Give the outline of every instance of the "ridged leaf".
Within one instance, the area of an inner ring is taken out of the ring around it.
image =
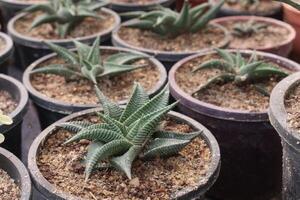
[[[73,133],[76,133],[80,131],[84,128],[86,128],[94,124],[91,124],[93,123],[82,121],[70,121],[72,122],[67,122],[58,124],[57,126],[65,129]]]
[[[186,140],[191,140],[199,136],[203,131],[198,131],[190,133],[179,133],[170,131],[166,131],[160,130],[162,131],[158,131],[154,133],[153,138],[167,138],[171,139]]]
[[[57,45],[50,42],[45,41],[45,42],[50,49],[55,52],[59,56],[71,64],[75,64],[75,65],[79,64],[79,62],[78,58],[76,54],[63,47]]]
[[[31,71],[31,74],[42,73],[49,74],[53,74],[63,76],[67,78],[74,77],[81,77],[83,76],[79,73],[73,70],[66,67],[65,65],[61,64],[53,64],[51,65],[46,66],[38,68],[37,68]]]

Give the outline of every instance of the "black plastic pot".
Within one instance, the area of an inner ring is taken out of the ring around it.
[[[285,107],[285,98],[287,94],[297,86],[299,86],[300,82],[300,73],[296,73],[281,81],[273,90],[271,96],[270,100],[269,115],[271,123],[281,137],[282,144],[283,148],[283,188],[282,186],[283,194],[283,200],[295,200],[300,199],[300,184],[299,186],[300,178],[300,137],[299,132],[290,128],[287,122],[287,113]]]
[[[24,70],[26,67],[39,58],[48,54],[52,52],[49,49],[46,44],[44,44],[42,39],[38,39],[26,36],[23,35],[15,30],[14,26],[15,22],[26,15],[26,13],[21,13],[23,14],[19,14],[10,20],[8,24],[8,32],[11,36],[15,44],[18,57],[17,60],[19,60],[18,66],[20,66]],[[112,15],[115,19],[115,24],[111,28],[93,35],[77,38],[76,40],[87,44],[91,44],[99,36],[101,36],[101,42],[103,42],[110,39],[111,33],[120,23],[120,18],[117,13],[111,10],[106,8],[102,8],[103,11]],[[74,48],[73,39],[59,39],[57,40],[46,40],[61,46],[67,48]]]
[[[29,92],[32,100],[37,106],[38,111],[41,124],[43,128],[45,128],[56,121],[67,115],[83,110],[96,107],[97,105],[72,104],[53,99],[46,96],[35,90],[31,84],[30,79],[30,74],[32,70],[40,64],[56,56],[56,54],[51,54],[36,61],[29,66],[26,70],[23,75],[23,82],[25,86]],[[154,58],[148,58],[157,68],[160,73],[160,79],[149,93],[151,97],[152,96],[158,93],[163,87],[167,81],[167,73],[163,65],[159,61]],[[112,47],[104,47],[104,46],[100,49],[107,50],[111,50],[127,52],[133,52],[139,54],[143,54],[138,52],[122,48]],[[118,103],[123,105],[127,101],[122,101]]]
[[[3,133],[6,139],[5,140],[0,146],[8,150],[13,153],[17,156],[20,157],[21,153],[21,126],[23,118],[27,111],[28,103],[28,95],[27,91],[21,83],[13,78],[10,77],[2,74],[0,74],[0,90],[4,90],[10,93],[14,99],[18,102],[18,104],[15,110],[11,113],[9,115],[13,120],[13,124],[11,125],[0,125],[0,133]]]
[[[269,122],[267,112],[258,112],[256,113],[219,107],[199,100],[184,92],[177,84],[175,78],[176,71],[185,63],[195,58],[209,54],[215,54],[215,52],[208,52],[192,56],[182,60],[173,66],[169,73],[169,81],[172,95],[176,100],[180,100],[178,108],[179,111],[195,119],[206,126],[212,131],[220,146],[222,158],[222,166],[219,177],[216,183],[209,192],[210,196],[224,200],[247,200],[268,199],[280,193],[282,164],[281,158],[282,154],[280,139]],[[300,66],[296,63],[285,58],[276,55],[260,52],[256,54],[262,56],[266,59],[279,64],[281,66],[293,70],[300,70]],[[250,55],[254,51],[240,51],[244,55]]]
[[[220,154],[218,144],[216,140],[210,132],[203,126],[199,123],[192,119],[179,113],[174,112],[170,112],[168,116],[180,122],[188,124],[196,130],[204,130],[200,137],[207,143],[211,151],[211,162],[208,171],[203,179],[199,181],[198,186],[190,188],[186,188],[178,192],[174,198],[175,199],[180,199],[185,200],[192,199],[203,196],[209,188],[213,185],[216,180],[218,176],[220,165]],[[53,124],[46,129],[35,139],[30,148],[28,158],[28,167],[34,184],[36,188],[45,198],[50,199],[58,199],[79,200],[79,198],[70,195],[58,190],[44,178],[37,165],[37,158],[40,150],[43,146],[44,141],[46,141],[48,136],[56,129],[56,124],[64,122],[69,121],[77,117],[93,113],[97,111],[101,111],[101,108],[95,108],[73,114],[62,119],[54,124]]]
[[[8,151],[2,148],[0,148],[0,169],[1,169],[8,173],[8,174],[15,182],[19,187],[21,191],[21,195],[20,200],[30,200],[32,191],[31,187],[31,183],[29,174],[26,168],[23,164],[18,158]]]
[[[143,4],[132,3],[116,2],[111,2],[109,6],[111,9],[117,12],[123,12],[140,11],[147,11],[151,10],[159,5],[161,5],[167,7],[171,5],[171,4],[175,2],[175,0],[156,0],[156,1]]]
[[[13,52],[13,44],[12,40],[9,36],[4,33],[0,32],[0,38],[4,40],[5,42],[5,47],[0,53],[0,73],[8,74],[7,73],[7,72],[9,64],[9,60]]]
[[[221,8],[218,14],[219,17],[230,16],[250,15],[260,16],[269,17],[278,18],[278,19],[282,18],[282,7],[280,3],[279,2],[275,9],[264,12],[254,12],[240,11],[232,9],[225,8]],[[212,4],[216,4],[219,0],[210,0],[208,1]]]
[[[213,48],[220,48],[224,47],[229,43],[230,37],[230,33],[222,26],[218,24],[214,23],[210,23],[211,26],[213,26],[217,27],[223,31],[224,33],[224,38],[222,42],[220,42],[220,44],[216,46],[203,49],[200,49],[197,51],[173,52],[167,51],[163,51],[148,49],[141,47],[134,46],[121,39],[118,34],[118,32],[122,25],[127,25],[133,22],[134,22],[134,20],[130,20],[128,21],[123,23],[117,28],[113,31],[112,38],[112,42],[114,46],[127,48],[146,53],[154,56],[159,60],[164,63],[164,64],[168,70],[175,62],[176,62],[182,59],[191,55],[199,53],[204,52]],[[190,41],[193,42],[197,42],[195,41]]]

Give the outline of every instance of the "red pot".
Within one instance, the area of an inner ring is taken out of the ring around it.
[[[284,21],[286,21],[288,23],[293,26],[297,33],[296,38],[294,42],[293,53],[297,55],[298,56],[300,56],[300,18],[300,11],[286,4],[285,3],[283,7],[284,9]]]
[[[270,53],[276,54],[280,56],[286,57],[289,55],[293,48],[293,44],[295,40],[296,36],[296,32],[294,28],[288,24],[284,22],[274,19],[266,17],[250,16],[231,16],[229,17],[225,17],[214,19],[213,22],[225,26],[223,25],[231,21],[235,22],[233,21],[239,22],[244,21],[246,22],[252,19],[252,20],[263,23],[268,24],[279,26],[289,30],[289,34],[286,38],[286,40],[281,41],[277,44],[272,45],[267,47],[260,47],[258,46],[251,49]],[[300,36],[298,39],[298,44],[299,50],[300,52]],[[241,49],[238,47],[233,47],[229,45],[230,48],[235,49]],[[299,31],[298,33],[300,34],[300,21],[298,21],[299,25],[298,29]]]
[[[195,6],[201,4],[205,2],[207,2],[207,0],[189,0],[189,3],[193,6]],[[183,3],[184,0],[177,0],[176,3],[176,8],[177,10],[181,10]]]

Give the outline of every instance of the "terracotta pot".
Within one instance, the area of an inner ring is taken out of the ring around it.
[[[26,15],[28,13],[21,13],[12,18],[9,22],[7,29],[15,44],[19,62],[21,62],[17,64],[20,65],[23,70],[29,65],[36,60],[41,57],[51,53],[52,52],[44,42],[45,40],[22,35],[22,33],[17,32],[14,27],[15,22]],[[119,25],[121,20],[117,13],[111,10],[106,8],[102,8],[102,11],[107,13],[111,15],[115,18],[115,24],[110,28],[101,32],[91,35],[83,37],[76,38],[77,41],[88,44],[92,44],[97,37],[100,36],[102,42],[109,40],[111,36],[111,32]],[[73,38],[70,39],[64,39],[46,40],[58,45],[62,46],[66,48],[74,48]]]
[[[285,21],[291,25],[293,26],[297,33],[296,38],[294,42],[293,52],[298,56],[300,56],[300,11],[286,4],[283,5],[284,13],[284,21]]]
[[[271,123],[278,133],[280,135],[283,147],[283,184],[282,188],[283,200],[293,200],[300,199],[300,184],[299,186],[300,178],[300,140],[299,133],[291,129],[287,123],[287,113],[285,107],[285,96],[296,86],[300,85],[300,73],[296,73],[284,79],[273,89],[270,100],[269,115]]]
[[[30,178],[29,174],[26,168],[23,164],[18,158],[8,151],[2,148],[0,148],[0,169],[1,169],[8,173],[8,174],[15,182],[19,187],[21,191],[21,193],[20,200],[30,200],[31,198],[32,190]]]
[[[50,98],[43,94],[37,91],[31,84],[30,79],[30,75],[31,71],[42,63],[56,56],[53,52],[52,54],[45,56],[31,64],[26,70],[23,75],[23,82],[25,86],[29,92],[30,96],[33,101],[37,106],[40,121],[43,128],[45,128],[56,121],[72,113],[87,109],[96,107],[98,105],[90,104],[85,105],[81,104],[74,104],[68,103]],[[160,78],[153,88],[149,91],[149,95],[153,96],[159,92],[164,86],[167,81],[167,73],[163,65],[159,61],[154,58],[149,58],[150,62],[152,62],[154,66],[156,66],[160,74]],[[108,47],[102,46],[101,49],[106,50],[112,50],[124,52],[131,52],[139,54],[143,54],[138,52],[122,48],[114,47]],[[127,101],[120,101],[119,104],[125,104]]]
[[[180,61],[173,66],[169,73],[169,81],[171,94],[175,100],[180,100],[178,108],[179,111],[195,119],[209,128],[216,138],[220,146],[222,158],[221,159],[222,165],[219,178],[209,193],[214,198],[225,200],[255,200],[261,198],[266,199],[270,198],[274,195],[279,194],[281,190],[282,154],[280,139],[269,122],[267,112],[250,112],[230,109],[217,106],[201,101],[184,92],[177,84],[175,79],[175,75],[178,69],[185,63],[198,57],[210,54],[215,54],[215,52],[206,52],[197,55],[191,56]],[[300,65],[287,59],[272,54],[261,52],[257,52],[257,56],[262,56],[266,59],[279,64],[281,66],[293,70],[300,70]],[[254,51],[244,50],[240,52],[244,55],[250,55]],[[236,52],[236,50],[230,50]]]
[[[158,0],[153,2],[142,4],[131,3],[115,2],[111,2],[109,6],[111,9],[117,12],[123,12],[140,11],[148,11],[153,9],[154,8],[158,5],[166,6],[167,7],[171,5],[176,0]]]
[[[39,169],[37,165],[37,157],[41,148],[42,148],[44,142],[47,138],[55,129],[57,124],[64,122],[69,121],[77,117],[93,113],[97,111],[101,111],[101,108],[95,108],[73,114],[62,119],[54,124],[53,124],[46,129],[35,139],[30,148],[28,156],[28,167],[32,178],[37,190],[47,199],[58,199],[62,200],[66,199],[71,200],[71,199],[82,200],[79,198],[71,195],[59,190],[45,179]],[[191,200],[203,196],[206,192],[214,183],[218,176],[220,164],[220,154],[218,144],[216,140],[210,132],[203,126],[199,123],[192,119],[179,113],[173,112],[169,112],[168,116],[180,122],[188,124],[196,130],[203,130],[203,132],[200,136],[208,145],[211,151],[212,160],[209,166],[209,168],[204,178],[200,180],[198,185],[191,188],[183,188],[183,190],[179,192],[175,199],[180,199]]]
[[[289,34],[287,35],[285,40],[281,41],[280,40],[278,45],[273,44],[272,46],[266,47],[262,47],[258,46],[252,49],[255,50],[262,51],[271,53],[276,54],[280,56],[287,57],[290,53],[293,47],[293,43],[296,37],[296,32],[294,28],[288,24],[278,20],[270,18],[265,17],[249,16],[232,16],[230,17],[226,17],[218,18],[212,21],[212,22],[220,24],[224,26],[224,24],[228,23],[229,21],[234,22],[246,22],[250,20],[253,20],[261,23],[279,26],[284,28],[288,30]],[[235,47],[231,47],[229,43],[229,48],[233,48]],[[234,49],[239,49],[239,47],[237,47]]]

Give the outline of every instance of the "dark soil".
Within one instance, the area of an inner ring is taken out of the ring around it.
[[[198,185],[199,181],[206,175],[211,160],[211,156],[209,148],[205,142],[200,138],[196,138],[193,142],[180,152],[178,156],[163,159],[157,158],[150,161],[135,160],[133,167],[133,179],[129,180],[120,172],[113,169],[109,169],[102,171],[95,171],[87,183],[84,182],[84,167],[80,162],[87,151],[88,141],[84,140],[68,145],[61,144],[73,135],[65,130],[58,130],[53,133],[45,142],[39,153],[38,160],[38,166],[43,175],[49,182],[57,187],[57,189],[81,198],[87,200],[103,199],[126,200],[132,199],[136,200],[155,199],[169,199],[170,195],[181,189]],[[188,125],[179,123],[169,119],[162,122],[162,127],[167,130],[178,131],[184,134],[193,130]],[[98,118],[93,116],[90,121],[96,122]]]
[[[2,113],[7,115],[9,114],[15,110],[18,104],[12,97],[9,92],[2,90],[0,90],[0,111],[4,112]]]
[[[21,193],[20,189],[16,184],[14,181],[4,170],[0,169],[0,194],[1,200],[16,200],[20,199],[21,195]]]
[[[300,134],[300,85],[297,85],[295,88],[290,91],[285,100],[285,104],[286,110],[288,114],[288,122],[291,128],[294,129]]]

